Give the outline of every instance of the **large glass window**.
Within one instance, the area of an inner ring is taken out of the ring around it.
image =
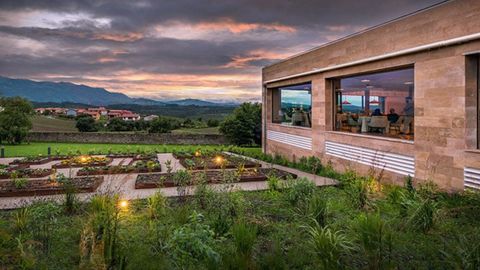
[[[406,139],[413,139],[414,135],[414,105],[413,101],[414,93],[414,68],[407,68],[398,70],[374,73],[369,74],[336,79],[333,84],[335,89],[335,129],[340,131],[360,133]]]
[[[272,119],[274,123],[280,123],[286,125],[307,127],[311,127],[311,105],[312,101],[311,92],[311,83],[301,84],[277,88],[272,91]]]

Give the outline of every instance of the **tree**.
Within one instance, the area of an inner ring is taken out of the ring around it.
[[[123,119],[119,118],[113,118],[108,122],[107,129],[110,131],[131,131],[134,129],[134,125],[132,122],[124,121]]]
[[[167,118],[165,117],[159,117],[151,121],[149,130],[147,131],[150,133],[167,133],[174,129],[178,128],[178,124],[176,120]]]
[[[88,116],[83,116],[78,118],[76,124],[76,128],[81,132],[94,132],[98,131],[98,126],[94,119],[92,117]]]
[[[261,144],[261,105],[258,103],[243,103],[240,107],[236,108],[233,113],[226,118],[224,122],[221,123],[220,128],[220,132],[225,135],[228,140],[232,143],[238,145],[244,145]]]
[[[30,102],[24,98],[18,97],[11,97],[7,98],[0,98],[0,143],[3,141],[7,141],[8,143],[15,144],[21,143],[26,137],[28,135],[28,131],[32,128],[32,124],[29,116],[33,114],[33,108]]]
[[[220,123],[220,121],[216,119],[209,119],[207,122],[207,126],[210,127],[218,127]]]

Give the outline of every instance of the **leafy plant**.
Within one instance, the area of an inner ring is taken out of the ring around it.
[[[320,263],[319,266],[322,269],[341,269],[342,257],[347,255],[354,250],[354,245],[352,241],[348,239],[346,235],[341,231],[335,231],[328,227],[321,227],[318,223],[313,226],[307,227],[307,231],[309,236],[308,241],[312,252]]]
[[[424,232],[428,232],[434,225],[436,217],[438,210],[438,204],[433,200],[429,198],[423,199],[417,197],[411,198],[406,197],[403,203],[407,211],[408,216],[406,224],[415,230],[419,230]]]
[[[305,178],[295,179],[297,180],[289,179],[287,181],[287,187],[288,189],[286,193],[287,200],[293,205],[296,205],[301,202],[306,201],[313,195],[316,189],[316,185],[312,182]]]
[[[199,265],[197,264],[219,263],[220,257],[213,247],[215,243],[214,233],[208,225],[204,224],[204,215],[195,212],[189,217],[189,222],[174,230],[172,237],[169,240],[167,244],[167,249],[177,267],[185,269]]]
[[[328,206],[328,202],[325,198],[318,194],[316,194],[308,201],[307,206],[307,216],[311,219],[312,219],[321,226],[326,226],[328,220],[329,210]]]
[[[28,180],[27,179],[22,177],[23,178],[13,178],[12,180],[14,184],[17,189],[22,189],[26,187],[28,183]]]
[[[147,208],[148,214],[151,219],[156,219],[164,215],[167,205],[167,201],[166,199],[160,191],[157,191],[155,194],[148,198],[147,199]]]
[[[389,257],[390,252],[392,248],[392,240],[391,242],[392,235],[386,224],[378,214],[367,214],[363,213],[355,219],[354,227],[361,249],[364,253],[367,260],[369,270],[370,269],[384,269],[386,266],[385,257]]]
[[[16,230],[20,232],[24,232],[26,230],[31,218],[29,208],[28,210],[27,206],[16,211],[14,215],[15,226]]]
[[[471,269],[471,270],[480,268],[480,234],[478,229],[470,233],[462,233],[458,232],[453,235],[453,239],[449,241],[445,240],[444,249],[440,251],[443,255],[445,264],[452,269]]]

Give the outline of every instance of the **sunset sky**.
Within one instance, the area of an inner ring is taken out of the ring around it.
[[[197,98],[207,100],[244,101],[261,99],[261,67],[322,44],[439,2],[441,0],[302,0],[294,1],[270,0],[266,1],[256,0],[208,1],[194,0],[179,1],[129,0],[104,1],[34,0],[30,1],[14,0],[0,0],[0,75],[15,78],[24,78],[36,80],[65,81],[106,88],[111,91],[121,92],[133,97],[145,97],[159,99]]]

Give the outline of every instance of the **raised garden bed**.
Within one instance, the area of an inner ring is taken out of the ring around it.
[[[62,168],[81,167],[88,167],[107,166],[112,160],[111,158],[101,157],[82,156],[78,156],[69,159],[63,160],[59,164],[55,164],[51,167],[54,168]]]
[[[78,171],[77,176],[95,175],[104,175],[119,174],[142,173],[161,172],[161,165],[156,161],[148,161],[144,162],[139,160],[135,165],[121,165],[115,166],[93,167],[84,167]]]
[[[10,165],[20,165],[25,166],[36,165],[40,165],[45,164],[52,161],[62,160],[72,158],[68,156],[49,156],[51,157],[45,156],[37,156],[35,157],[25,157],[21,159],[15,159],[12,163],[11,161]]]
[[[9,170],[1,169],[0,172],[0,179],[9,179],[13,177],[18,178],[40,178],[48,176],[52,174],[53,173],[53,169],[41,169],[21,168],[23,169]]]
[[[176,185],[173,179],[174,174],[163,173],[159,174],[142,174],[138,175],[135,184],[135,189],[143,189],[165,187],[172,187],[176,186]],[[268,176],[273,175],[285,180],[289,176],[294,178],[298,177],[294,174],[293,174],[280,170],[272,168],[261,168],[257,169],[247,169],[243,171],[240,177],[239,182],[246,182],[263,181],[267,180]],[[210,170],[205,172],[206,176],[208,183],[221,183],[223,179],[223,172],[216,170]],[[196,174],[205,173],[201,171],[192,172],[192,179],[196,179]],[[231,169],[230,172],[234,172]]]
[[[107,157],[110,158],[133,158],[131,159],[135,161],[138,160],[150,160],[157,159],[157,154],[153,153],[147,154],[127,153],[129,154],[108,154]]]
[[[242,166],[245,168],[251,168],[260,167],[261,165],[255,162],[239,157],[228,155],[222,153],[214,154],[199,155],[191,154],[184,154],[174,153],[173,156],[179,160],[180,164],[184,167],[192,170],[215,169],[229,169],[238,168]]]
[[[24,187],[17,187],[13,181],[0,181],[0,197],[8,197],[31,196],[36,196],[49,195],[60,194],[65,193],[65,186],[58,182],[53,182],[49,180],[45,179],[39,180],[28,180]],[[103,177],[99,176],[94,177],[88,177],[74,178],[70,179],[74,189],[78,193],[94,192],[100,185],[103,181]]]

